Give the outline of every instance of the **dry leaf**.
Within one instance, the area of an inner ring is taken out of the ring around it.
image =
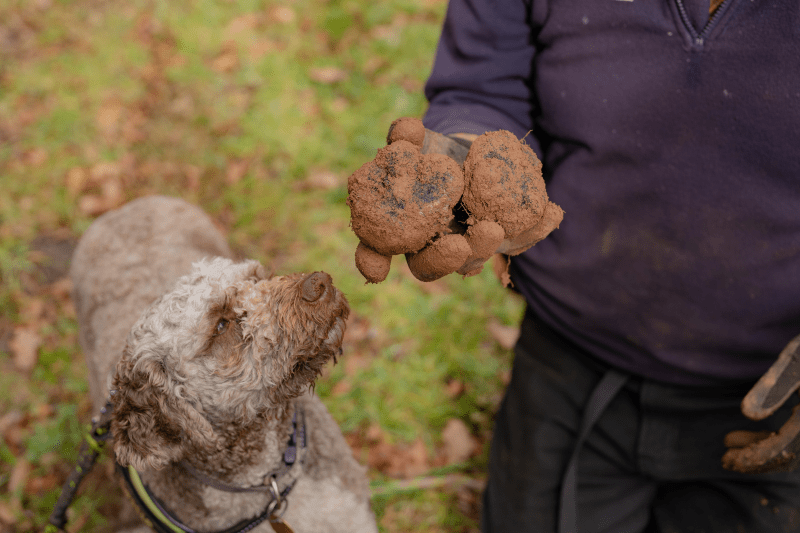
[[[250,44],[248,51],[251,62],[256,62],[265,56],[275,51],[279,48],[276,43],[268,39],[258,39]]]
[[[88,181],[89,177],[88,173],[82,167],[73,167],[67,172],[65,180],[67,189],[71,196],[75,196],[79,193],[83,191]]]
[[[232,41],[226,41],[223,45],[220,53],[212,62],[211,68],[215,71],[221,73],[230,73],[237,69],[239,65],[238,52],[236,43]]]
[[[12,526],[15,522],[15,515],[10,505],[0,501],[0,523],[4,523]]]
[[[248,31],[251,31],[257,27],[259,20],[258,14],[253,13],[249,13],[233,19],[227,26],[224,31],[225,37],[229,39]]]
[[[311,174],[307,177],[306,182],[309,187],[314,189],[329,190],[336,188],[339,184],[339,178],[336,173],[329,171],[319,171]]]
[[[474,454],[478,447],[477,439],[471,434],[467,426],[462,420],[453,418],[448,421],[442,431],[442,438],[443,452],[446,464],[451,464],[464,462]]]
[[[348,76],[347,72],[340,68],[331,66],[331,67],[310,68],[309,75],[310,79],[317,82],[325,84],[333,84],[345,80]]]
[[[456,398],[465,392],[465,385],[462,380],[453,379],[448,381],[446,385],[446,393],[448,397],[452,398]]]
[[[275,6],[270,12],[270,19],[274,21],[279,23],[286,24],[293,22],[295,19],[295,11],[291,8],[287,6]]]
[[[124,197],[122,183],[116,175],[108,174],[104,174],[105,176],[101,184],[101,190],[102,194],[86,194],[79,199],[78,206],[79,210],[86,215],[91,216],[96,216],[106,212],[117,207],[123,203]],[[109,169],[114,167],[108,167]]]
[[[14,333],[9,345],[12,354],[15,367],[19,370],[25,372],[31,371],[37,362],[38,350],[42,343],[42,338],[33,327],[27,326],[19,326],[14,329]]]
[[[193,192],[198,192],[202,175],[202,170],[198,166],[192,165],[184,165],[184,172],[186,183],[187,189]]]
[[[506,326],[494,319],[491,319],[487,325],[487,329],[490,334],[504,350],[509,350],[513,349],[519,337],[520,333],[520,327]]]
[[[38,325],[45,311],[45,301],[41,298],[30,298],[25,301],[20,313],[20,318],[23,323],[32,326]]]
[[[350,391],[352,387],[350,383],[347,379],[342,379],[334,385],[331,389],[331,395],[335,397],[343,395]]]
[[[397,447],[382,443],[378,445],[379,448],[382,444],[388,447],[385,451],[387,457],[388,463],[384,469],[385,473],[391,477],[410,478],[424,474],[429,469],[427,449],[421,439],[417,439],[410,447]]]
[[[46,161],[48,156],[47,151],[42,148],[38,147],[25,153],[24,158],[26,163],[31,166],[37,167],[41,165]]]
[[[23,457],[18,458],[12,470],[9,478],[7,492],[12,494],[18,490],[23,488],[28,478],[30,471],[30,463]]]
[[[121,174],[121,167],[117,162],[109,161],[104,161],[96,164],[92,167],[90,172],[92,180],[98,183],[102,183],[108,180],[116,178]]]
[[[118,133],[118,128],[124,109],[121,103],[115,100],[111,100],[104,103],[99,109],[96,116],[96,123],[99,130],[105,137],[115,137]]]
[[[237,160],[229,163],[226,171],[225,182],[229,185],[233,185],[239,182],[247,172],[249,165],[249,161],[245,160]]]

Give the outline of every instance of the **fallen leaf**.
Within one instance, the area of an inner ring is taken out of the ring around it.
[[[464,462],[474,454],[478,447],[477,439],[472,435],[464,422],[459,419],[453,418],[448,421],[442,431],[442,449],[445,460],[445,464],[451,464]]]
[[[106,204],[102,196],[94,194],[88,194],[81,197],[78,203],[78,208],[84,215],[91,216],[97,216],[107,211]]]
[[[254,62],[259,60],[265,56],[279,49],[279,47],[275,42],[268,39],[263,39],[263,38],[252,42],[248,49],[249,56],[251,61]]]
[[[106,137],[115,137],[118,133],[118,128],[124,109],[121,103],[115,100],[110,100],[101,105],[97,113],[95,120],[98,128],[102,135]]]
[[[259,16],[254,13],[248,13],[231,20],[224,30],[225,37],[232,38],[245,32],[251,31],[257,27],[259,20]]]
[[[314,189],[329,190],[336,188],[340,183],[340,177],[334,172],[324,170],[311,173],[306,179],[306,183],[309,187]]]
[[[25,490],[26,494],[34,494],[40,496],[49,491],[59,486],[59,476],[52,472],[41,476],[32,477],[28,479],[25,485]]]
[[[18,490],[23,488],[28,478],[30,471],[30,463],[23,457],[18,457],[9,477],[7,492],[12,494]]]
[[[37,361],[38,350],[42,343],[42,338],[34,328],[29,326],[19,326],[14,329],[14,333],[9,345],[15,366],[19,371],[28,372],[33,369]]]
[[[519,337],[520,333],[519,327],[509,326],[505,326],[495,319],[491,319],[487,325],[487,329],[490,334],[504,350],[509,350],[513,349]]]
[[[249,164],[249,161],[245,160],[237,160],[229,163],[226,171],[225,182],[229,185],[233,185],[239,182],[247,172]]]
[[[202,171],[199,167],[195,165],[188,164],[184,166],[184,173],[186,184],[187,189],[193,192],[198,192],[202,175]]]
[[[2,439],[6,433],[12,426],[17,425],[23,421],[24,417],[23,413],[18,410],[12,410],[0,417],[0,439]]]
[[[45,312],[45,302],[43,298],[37,298],[33,297],[24,302],[20,314],[20,319],[24,324],[32,326],[37,326]]]
[[[90,172],[91,178],[94,182],[102,184],[105,181],[116,178],[121,174],[121,166],[116,162],[110,161],[98,162],[92,167]]]
[[[124,200],[123,190],[121,181],[116,176],[105,178],[101,185],[101,194],[86,194],[79,199],[78,206],[79,210],[86,215],[91,216],[97,216],[121,205]]]
[[[287,6],[275,6],[270,12],[270,19],[274,21],[279,23],[286,24],[290,23],[294,21],[296,16],[295,11],[291,8]]]
[[[27,164],[31,166],[37,167],[43,164],[47,159],[48,155],[47,151],[40,147],[37,147],[25,153],[24,158]]]
[[[453,379],[448,381],[446,385],[446,393],[449,398],[456,398],[465,392],[465,385],[463,381],[457,379]]]
[[[387,461],[383,472],[391,477],[410,478],[424,474],[429,469],[427,449],[421,439],[417,439],[411,446],[399,447],[381,443],[386,446],[385,453]]]
[[[365,433],[365,438],[368,443],[374,444],[384,440],[384,434],[382,428],[377,424],[371,424],[367,429]]]
[[[350,391],[352,387],[349,381],[345,379],[342,379],[334,385],[331,389],[331,395],[335,397],[343,395]]]
[[[235,42],[231,41],[228,41],[223,44],[220,54],[212,61],[211,68],[218,73],[230,73],[237,69],[239,65],[238,50]]]
[[[67,190],[71,196],[75,196],[79,193],[83,191],[88,181],[89,177],[88,173],[82,167],[72,167],[67,173],[65,179]]]
[[[13,525],[15,522],[15,514],[10,505],[4,502],[0,501],[0,522],[9,525]]]
[[[322,67],[310,69],[309,74],[310,80],[325,84],[333,84],[345,80],[348,76],[347,72],[340,68],[330,66],[332,67]]]

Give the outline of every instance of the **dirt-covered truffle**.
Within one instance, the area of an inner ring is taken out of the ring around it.
[[[423,146],[425,135],[425,129],[421,120],[416,118],[408,117],[402,117],[392,122],[387,135],[387,145],[400,140],[405,140],[421,148]]]
[[[438,233],[444,231],[452,218],[452,209],[462,195],[464,184],[462,171],[452,159],[440,154],[421,155],[418,147],[405,140],[399,140],[379,150],[375,159],[365,164],[348,179],[348,202],[351,212],[351,226],[357,237],[365,244],[385,256],[418,251]]]
[[[536,224],[542,216],[548,201],[541,170],[542,165],[535,153],[512,133],[504,130],[487,133],[477,138],[473,143],[464,164],[465,190],[462,200],[463,205],[467,211],[478,220],[491,220],[499,223],[505,231],[505,238],[512,238]]]
[[[391,261],[391,256],[382,255],[360,242],[355,253],[355,264],[359,271],[366,279],[370,283],[378,283],[385,280],[390,269]]]
[[[459,234],[447,234],[436,240],[417,254],[407,254],[407,263],[413,275],[422,281],[433,281],[453,272],[461,266],[471,253],[471,249],[465,237]]]

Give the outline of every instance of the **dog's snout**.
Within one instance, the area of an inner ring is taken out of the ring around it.
[[[326,291],[331,288],[332,282],[331,276],[324,272],[315,272],[305,277],[301,283],[301,291],[303,299],[309,302],[313,302],[316,301],[324,295]]]

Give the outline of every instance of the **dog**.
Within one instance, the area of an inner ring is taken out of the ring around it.
[[[346,299],[325,272],[270,277],[263,266],[252,259],[236,263],[223,235],[201,209],[176,198],[154,196],[137,199],[96,219],[78,242],[70,269],[81,344],[89,371],[89,387],[95,413],[101,411],[110,397],[112,442],[118,468],[152,528],[209,532],[231,528],[255,532],[377,532],[365,468],[356,461],[336,424],[312,388],[324,365],[339,355],[349,309]]]

